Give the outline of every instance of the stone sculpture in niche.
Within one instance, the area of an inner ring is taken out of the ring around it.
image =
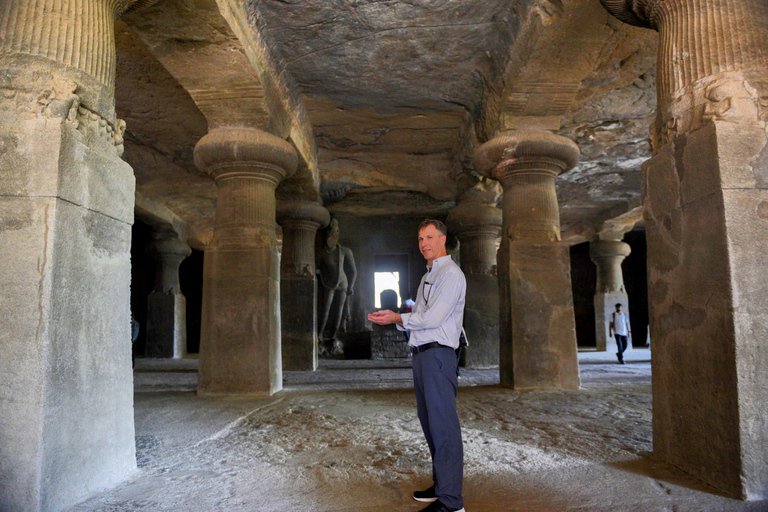
[[[332,219],[326,231],[325,244],[316,252],[316,271],[320,288],[322,307],[318,331],[320,356],[329,357],[343,357],[343,344],[337,338],[337,334],[345,315],[349,316],[348,298],[353,292],[357,271],[352,251],[348,248],[339,244],[339,228],[337,219]]]

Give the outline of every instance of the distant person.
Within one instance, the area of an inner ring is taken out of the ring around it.
[[[135,366],[134,346],[139,334],[140,327],[139,323],[135,318],[133,313],[131,311],[131,338],[132,344],[131,348],[132,360],[132,368],[136,367]]]
[[[611,319],[609,322],[609,335],[614,336],[618,346],[617,359],[620,364],[625,364],[623,355],[628,346],[628,341],[631,336],[631,330],[628,317],[622,312],[622,304],[618,302],[615,306],[615,311],[611,315]]]
[[[412,313],[397,313],[386,309],[368,314],[368,320],[379,325],[396,324],[400,330],[407,330],[410,335],[409,343],[413,356],[413,374],[418,416],[432,457],[434,483],[429,489],[413,492],[413,499],[430,504],[421,512],[464,512],[462,492],[463,480],[463,446],[456,404],[458,382],[456,353],[462,328],[466,289],[466,277],[446,252],[447,229],[441,221],[425,220],[419,227],[418,236],[419,248],[427,263],[427,272],[421,281]]]

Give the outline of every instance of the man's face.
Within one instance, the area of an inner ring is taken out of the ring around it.
[[[621,313],[622,311],[622,306],[616,306],[616,311],[617,313]]]
[[[441,233],[434,225],[429,225],[421,230],[420,229],[418,238],[420,251],[425,259],[430,262],[445,253],[446,236]]]

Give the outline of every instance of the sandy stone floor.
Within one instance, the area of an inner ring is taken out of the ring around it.
[[[135,404],[138,470],[131,480],[72,508],[70,512],[147,511],[244,511],[277,512],[418,511],[424,506],[411,500],[411,491],[431,485],[428,453],[415,412],[409,361],[366,361],[324,362],[318,372],[289,372],[284,375],[285,390],[268,399],[198,398],[192,391],[196,383],[196,361],[138,361],[137,366]],[[459,394],[459,411],[465,443],[465,503],[467,512],[582,511],[768,511],[768,502],[745,503],[722,496],[693,480],[652,460],[650,351],[634,350],[623,367],[607,354],[580,353],[582,390],[567,392],[515,392],[498,387],[498,370],[465,370]]]

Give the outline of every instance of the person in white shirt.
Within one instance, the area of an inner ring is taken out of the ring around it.
[[[433,486],[426,490],[413,492],[413,498],[418,501],[430,503],[422,512],[464,512],[462,492],[463,478],[463,446],[456,404],[458,385],[456,352],[462,327],[466,290],[466,281],[463,273],[446,252],[447,229],[441,221],[425,220],[419,227],[418,239],[420,251],[427,261],[427,271],[420,283],[413,312],[400,314],[389,310],[378,311],[368,315],[368,320],[379,325],[394,324],[401,330],[406,330],[410,333],[409,343],[413,356],[413,373],[418,415],[433,461]]]
[[[624,364],[623,352],[628,348],[628,339],[631,338],[631,330],[629,320],[626,315],[622,312],[622,304],[618,302],[615,306],[616,310],[611,315],[611,319],[609,322],[609,335],[614,336],[616,340],[618,349],[617,356],[619,364]]]

